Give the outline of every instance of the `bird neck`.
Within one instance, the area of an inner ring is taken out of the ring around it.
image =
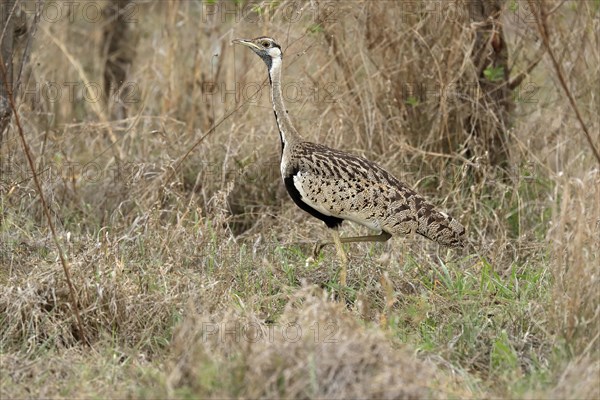
[[[282,153],[285,148],[301,140],[300,136],[292,124],[284,103],[281,80],[281,59],[273,59],[269,70],[269,74],[271,89],[273,107],[282,145]]]

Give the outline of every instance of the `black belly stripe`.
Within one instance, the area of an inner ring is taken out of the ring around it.
[[[331,216],[328,216],[320,212],[304,202],[300,193],[294,184],[293,179],[298,172],[299,171],[295,168],[292,173],[284,178],[284,183],[289,195],[298,207],[307,212],[313,216],[321,220],[330,228],[335,228],[341,225],[343,219]]]

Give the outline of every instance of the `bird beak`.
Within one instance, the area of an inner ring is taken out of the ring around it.
[[[239,44],[255,49],[260,49],[260,47],[255,44],[250,40],[244,39],[234,39],[232,42],[232,44]]]

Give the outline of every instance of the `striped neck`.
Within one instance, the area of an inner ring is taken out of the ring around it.
[[[284,103],[281,81],[281,66],[282,62],[281,58],[273,58],[269,66],[269,78],[271,87],[272,103],[282,145],[282,151],[286,147],[302,140],[300,136],[292,124]]]

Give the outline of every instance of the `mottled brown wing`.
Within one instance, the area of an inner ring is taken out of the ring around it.
[[[392,234],[405,234],[416,232],[441,244],[459,248],[464,240],[465,231],[461,224],[446,214],[435,210],[433,205],[392,175],[376,164],[361,157],[308,142],[297,144],[293,152],[295,158],[289,161],[292,169],[289,179],[298,193],[303,203],[323,215],[352,221],[376,230],[383,230]]]

